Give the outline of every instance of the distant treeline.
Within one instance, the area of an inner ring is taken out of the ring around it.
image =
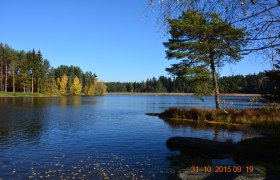
[[[170,92],[191,93],[195,92],[194,91],[193,87],[186,79],[178,77],[176,78],[161,76],[158,78],[154,77],[145,81],[139,82],[110,82],[106,83],[108,92]],[[265,94],[269,92],[273,89],[273,84],[270,79],[266,77],[264,72],[258,74],[240,75],[226,76],[219,78],[220,88],[220,92],[225,93],[240,93]]]
[[[106,91],[106,85],[102,82],[98,82],[96,74],[89,72],[83,72],[79,67],[75,66],[68,66],[62,65],[56,68],[51,67],[50,62],[46,59],[44,59],[42,54],[40,50],[36,51],[34,49],[27,52],[22,50],[18,51],[12,48],[5,44],[0,43],[0,92],[24,92],[39,93],[51,95],[66,95],[70,94],[77,95],[81,94],[90,95],[103,95]]]
[[[274,84],[270,78],[266,77],[266,72],[261,72],[257,74],[251,74],[243,76],[243,75],[226,76],[222,77],[219,79],[220,87],[221,92],[228,93],[242,93],[265,94],[269,93],[273,90],[274,86]]]

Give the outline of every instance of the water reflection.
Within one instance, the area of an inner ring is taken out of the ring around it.
[[[71,105],[78,106],[82,104],[82,97],[80,96],[74,96],[66,97],[68,96],[63,96],[59,98],[59,105],[63,107],[65,107],[69,105]]]
[[[209,123],[191,121],[187,121],[171,120],[161,119],[172,128],[176,129],[185,128],[189,128],[193,130],[203,131],[207,131],[209,136],[206,138],[211,140],[210,136],[211,137],[213,137],[212,140],[226,142],[224,141],[238,142],[242,140],[243,140],[254,137],[258,137],[262,136],[261,133],[253,129],[240,126],[227,124]]]
[[[220,141],[225,141],[231,137],[234,141],[240,141],[247,134],[239,130],[212,127],[212,128],[170,124],[154,117],[146,116],[146,112],[161,112],[172,106],[193,106],[209,107],[213,106],[213,97],[207,97],[205,103],[191,97],[163,96],[116,96],[92,97],[79,96],[65,97],[30,98],[0,98],[0,179],[24,179],[33,178],[66,179],[82,177],[86,179],[102,179],[106,178],[115,179],[165,179],[175,177],[182,168],[177,167],[174,158],[178,153],[169,151],[165,146],[165,141],[172,136],[188,136],[214,139]],[[201,159],[194,157],[188,162],[199,163]],[[211,158],[205,160],[210,162]],[[182,165],[187,163],[182,161]]]
[[[11,145],[20,142],[25,141],[29,141],[34,143],[36,142],[38,143],[40,139],[41,133],[43,131],[45,111],[43,109],[39,110],[35,110],[31,112],[26,110],[27,109],[19,109],[15,107],[11,107],[7,106],[8,107],[1,107],[0,126],[0,143],[1,145],[6,144]]]
[[[84,98],[80,96],[62,96],[60,97],[19,97],[15,98],[11,97],[5,98],[0,98],[0,108],[20,107],[23,107],[28,108],[26,107],[42,108],[47,107],[51,105],[58,105],[62,107],[71,106],[79,106],[83,104],[89,104],[93,105],[97,103],[95,99],[90,97],[88,98]]]

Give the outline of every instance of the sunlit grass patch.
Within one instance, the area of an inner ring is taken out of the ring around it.
[[[14,92],[0,92],[0,97],[42,97],[46,96],[46,95],[38,93],[30,93],[18,92],[12,93]]]

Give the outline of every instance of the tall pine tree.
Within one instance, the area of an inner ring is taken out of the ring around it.
[[[240,50],[247,43],[243,40],[246,34],[243,29],[238,29],[233,27],[222,19],[220,16],[214,13],[205,15],[198,11],[193,10],[189,10],[182,13],[182,16],[177,19],[169,19],[171,40],[170,38],[168,42],[163,43],[168,50],[166,52],[168,59],[176,59],[181,60],[178,64],[173,64],[171,68],[166,68],[170,73],[175,75],[193,79],[194,77],[196,82],[207,82],[211,75],[215,97],[216,109],[220,109],[219,87],[218,83],[217,70],[218,67],[222,67],[225,62],[229,63],[238,61],[241,59]],[[201,88],[197,88],[195,89],[201,90]],[[200,85],[201,83],[196,84]]]

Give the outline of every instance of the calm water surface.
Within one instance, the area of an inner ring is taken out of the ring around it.
[[[182,165],[179,152],[169,152],[165,145],[167,139],[174,136],[187,136],[204,138],[213,140],[224,141],[230,139],[235,142],[257,135],[251,132],[205,129],[179,126],[175,127],[168,124],[156,117],[146,116],[145,113],[152,112],[161,112],[170,107],[184,107],[199,106],[205,108],[214,107],[214,97],[206,97],[204,102],[192,97],[176,96],[141,96],[119,95],[108,95],[101,97],[64,97],[42,98],[0,98],[0,178],[6,179],[47,178],[52,179],[77,177],[87,179],[131,179],[135,178],[144,179],[171,179],[177,176],[177,172]],[[228,97],[222,99],[222,105],[235,108],[254,107],[260,107],[263,103],[250,103],[249,97]],[[231,159],[211,160],[212,164],[219,162],[236,163]]]

